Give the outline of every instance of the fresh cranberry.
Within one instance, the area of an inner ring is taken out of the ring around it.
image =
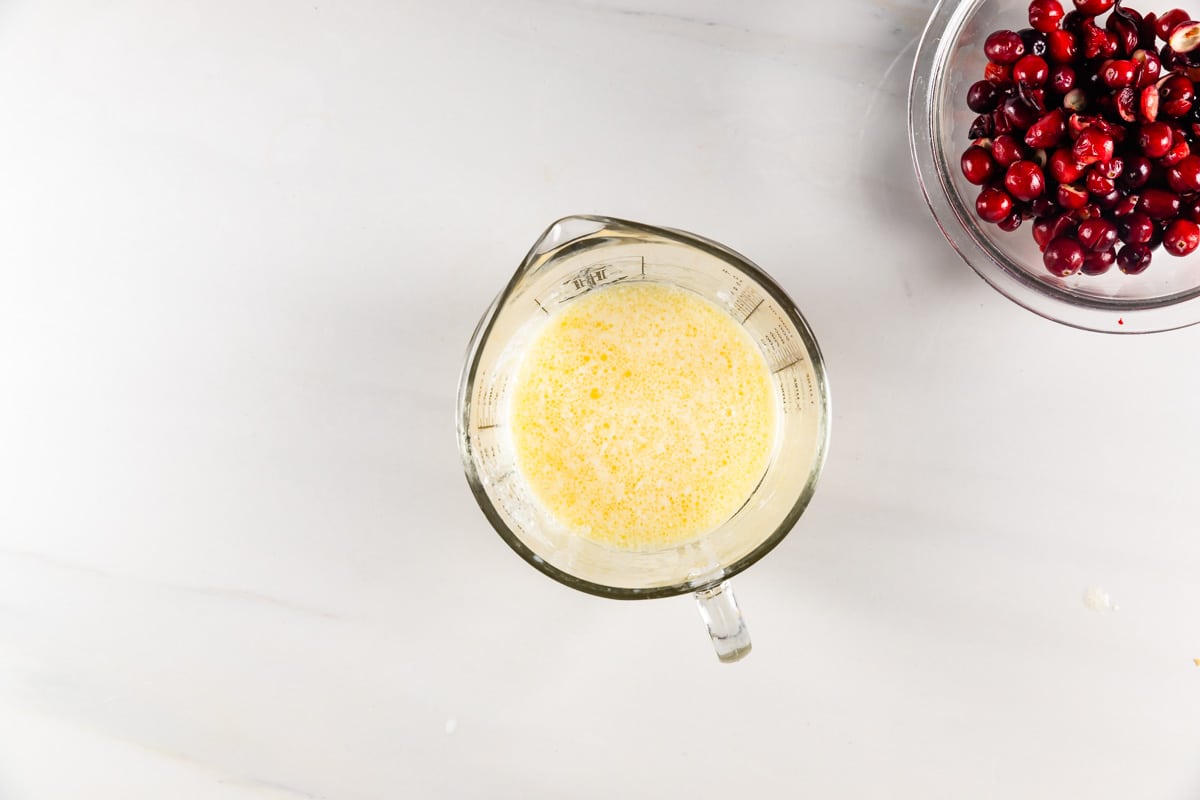
[[[1087,249],[1096,251],[1107,250],[1114,246],[1118,240],[1118,232],[1116,224],[1103,219],[1090,219],[1080,223],[1077,230],[1077,238],[1080,244]]]
[[[1054,109],[1029,127],[1024,140],[1026,144],[1034,148],[1047,149],[1055,147],[1062,139],[1066,133],[1067,128],[1065,115],[1061,109]]]
[[[1043,262],[1048,271],[1059,277],[1066,277],[1076,273],[1082,268],[1085,252],[1081,245],[1073,239],[1066,237],[1061,237],[1053,240],[1047,245],[1043,254]]]
[[[1046,82],[1049,76],[1049,67],[1046,60],[1036,55],[1025,55],[1012,65],[1012,78],[1020,86],[1031,88],[1041,86]]]
[[[1058,0],[1032,0],[1029,6],[1028,15],[1030,25],[1036,30],[1048,34],[1057,30],[1064,15],[1064,10]]]
[[[984,73],[984,79],[999,87],[1003,88],[1011,86],[1012,81],[1011,76],[1011,67],[1008,65],[1003,65],[990,62],[985,66]]]
[[[1130,194],[1119,194],[1120,198],[1116,204],[1112,207],[1111,216],[1115,218],[1127,217],[1136,211],[1137,205],[1140,199],[1138,195]]]
[[[1064,208],[1070,210],[1077,210],[1082,208],[1088,203],[1089,195],[1087,191],[1081,188],[1068,184],[1059,184],[1056,196],[1058,204]]]
[[[1128,17],[1122,8],[1122,13],[1113,13],[1107,18],[1105,27],[1117,40],[1119,44],[1119,52],[1128,55],[1135,51],[1139,44],[1139,26],[1135,19]]]
[[[1162,113],[1174,117],[1181,117],[1185,115],[1191,110],[1195,96],[1195,86],[1186,76],[1176,74],[1165,79],[1159,86],[1159,108]]]
[[[1150,158],[1159,158],[1165,155],[1170,150],[1172,142],[1172,130],[1168,124],[1161,122],[1154,122],[1141,125],[1138,134],[1138,145],[1146,156]]]
[[[1033,237],[1040,250],[1044,251],[1050,242],[1059,238],[1073,235],[1075,228],[1075,222],[1066,214],[1056,216],[1039,218],[1035,220],[1032,231]]]
[[[1176,219],[1167,225],[1163,235],[1163,248],[1170,254],[1176,256],[1185,256],[1195,251],[1200,244],[1200,225],[1190,220]]]
[[[1034,163],[1030,161],[1019,161],[1009,166],[1005,176],[1005,187],[1011,195],[1019,200],[1028,201],[1040,196],[1045,191],[1045,180],[1042,170]]]
[[[1153,86],[1159,78],[1161,71],[1161,62],[1158,55],[1153,50],[1138,49],[1130,57],[1138,66],[1137,85],[1143,88]]]
[[[1136,190],[1145,185],[1151,176],[1152,165],[1149,159],[1139,154],[1125,159],[1125,166],[1118,180],[1118,185],[1125,190]]]
[[[1076,74],[1073,68],[1067,65],[1059,64],[1050,69],[1049,77],[1047,83],[1050,89],[1059,94],[1065,95],[1075,87],[1076,79]]]
[[[1122,173],[1124,168],[1124,159],[1118,156],[1105,163],[1094,165],[1091,169],[1107,178],[1115,181]]]
[[[1016,230],[1021,226],[1023,219],[1019,213],[1014,212],[996,224],[1000,229],[1008,232],[1012,232]]]
[[[1073,153],[1069,148],[1058,148],[1049,158],[1048,166],[1052,178],[1061,183],[1075,183],[1083,176],[1085,169],[1076,163]],[[1149,162],[1147,162],[1147,177],[1149,169]]]
[[[1113,57],[1118,51],[1119,43],[1115,35],[1098,27],[1093,23],[1081,26],[1081,33],[1084,57],[1088,59],[1101,59]]]
[[[977,117],[972,124],[968,131],[969,138],[976,140],[991,137],[995,130],[994,120],[992,114],[984,114]]]
[[[1047,33],[1048,49],[1047,54],[1050,61],[1058,63],[1070,63],[1074,61],[1078,53],[1078,40],[1074,34],[1066,30],[1058,30]]]
[[[1192,20],[1187,20],[1173,29],[1168,40],[1168,46],[1172,52],[1183,54],[1189,53],[1200,46],[1200,22]]]
[[[1010,30],[1001,30],[990,34],[984,42],[984,52],[989,61],[999,64],[1008,65],[1013,64],[1025,54],[1025,45],[1018,33]]]
[[[1048,44],[1046,34],[1030,27],[1017,31],[1025,47],[1026,55],[1045,56],[1048,48]]]
[[[1176,132],[1172,134],[1174,142],[1171,148],[1163,157],[1159,159],[1159,164],[1166,168],[1170,168],[1177,165],[1190,155],[1190,148],[1182,132]]]
[[[1176,164],[1170,167],[1166,173],[1166,177],[1169,188],[1173,191],[1181,194],[1200,191],[1200,157],[1193,155],[1187,155]]]
[[[1152,219],[1143,212],[1136,211],[1118,221],[1118,239],[1128,244],[1145,244],[1151,241],[1155,231],[1155,225]]]
[[[1144,190],[1141,194],[1138,207],[1140,211],[1157,220],[1165,220],[1175,217],[1178,213],[1180,206],[1180,197],[1176,194],[1162,189],[1153,188]]]
[[[979,217],[988,222],[999,222],[1011,214],[1013,210],[1013,200],[1005,191],[990,186],[981,192],[976,201],[976,210]]]
[[[1085,184],[1089,192],[1096,195],[1105,195],[1114,190],[1115,186],[1115,182],[1106,176],[1102,171],[1097,171],[1094,167],[1088,171],[1085,181]],[[1102,166],[1104,165],[1098,164],[1094,166]]]
[[[1114,188],[1106,193],[1096,194],[1091,195],[1092,204],[1096,206],[1103,212],[1112,212],[1122,199],[1122,194]]]
[[[1072,151],[1075,161],[1084,166],[1099,162],[1110,161],[1114,153],[1114,141],[1112,136],[1095,128],[1088,128],[1080,132],[1073,146]]]
[[[996,137],[993,143],[992,157],[1001,168],[1006,168],[1025,157],[1025,149],[1017,139],[1009,133]]]
[[[1116,59],[1108,62],[1101,70],[1102,79],[1109,88],[1120,88],[1132,85],[1135,79],[1136,64],[1132,60]]]
[[[1137,244],[1128,244],[1120,250],[1117,256],[1117,264],[1121,272],[1128,274],[1139,274],[1145,271],[1151,261],[1151,255],[1150,248],[1145,245]]]
[[[1160,103],[1160,97],[1158,89],[1154,84],[1141,89],[1138,100],[1137,117],[1143,123],[1153,122],[1157,120]]]
[[[981,80],[971,85],[967,93],[967,106],[977,114],[989,113],[998,105],[1002,95],[993,84],[985,80]]]
[[[1103,274],[1109,270],[1116,261],[1116,250],[1110,249],[1098,251],[1089,251],[1085,253],[1084,260],[1081,270],[1084,274],[1091,275],[1098,275]]]
[[[1171,33],[1175,27],[1189,19],[1189,13],[1182,9],[1176,8],[1159,15],[1155,24],[1155,31],[1158,37],[1165,42],[1169,39]]]
[[[1038,111],[1018,97],[1011,97],[1005,100],[1002,107],[1004,115],[1014,128],[1024,130],[1034,123],[1038,118]]]
[[[1092,16],[1096,16],[1104,13],[1112,8],[1114,4],[1114,0],[1074,0],[1074,4],[1077,9],[1084,14]]]
[[[995,165],[988,151],[982,147],[973,145],[964,152],[961,158],[961,167],[963,174],[970,183],[977,185],[983,185],[991,178],[995,171]]]

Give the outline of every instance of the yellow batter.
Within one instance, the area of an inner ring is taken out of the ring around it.
[[[637,282],[597,289],[570,303],[549,319],[522,357],[510,408],[510,423],[517,465],[537,500],[551,516],[581,536],[616,548],[641,550],[665,548],[692,539],[721,525],[744,503],[766,470],[773,443],[776,404],[767,363],[745,330],[725,312],[696,294],[664,284]]]

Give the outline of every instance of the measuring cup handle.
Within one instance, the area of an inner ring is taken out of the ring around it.
[[[745,657],[751,651],[751,643],[749,633],[741,614],[730,581],[724,581],[717,585],[700,591],[695,594],[700,614],[707,627],[719,660],[724,663],[732,663]]]

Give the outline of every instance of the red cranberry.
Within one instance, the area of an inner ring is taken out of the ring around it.
[[[1078,40],[1074,34],[1066,30],[1058,30],[1047,33],[1048,49],[1047,54],[1050,61],[1058,63],[1069,63],[1074,61],[1078,53]]]
[[[1092,16],[1097,16],[1107,11],[1112,8],[1114,4],[1114,0],[1074,0],[1074,4],[1077,9],[1084,14]]]
[[[1075,86],[1076,76],[1074,69],[1066,65],[1057,65],[1050,70],[1048,81],[1048,85],[1053,91],[1064,95],[1071,91]]]
[[[1115,249],[1108,249],[1099,251],[1090,251],[1085,253],[1084,260],[1081,270],[1084,274],[1091,275],[1098,275],[1103,274],[1109,270],[1116,260],[1116,253]]]
[[[984,79],[1001,88],[1011,86],[1012,81],[1011,76],[1011,66],[998,64],[990,62],[985,66],[984,73]]]
[[[1080,34],[1082,38],[1084,56],[1088,59],[1099,59],[1110,58],[1116,54],[1119,46],[1116,36],[1109,32],[1098,28],[1095,23],[1082,25]]]
[[[1018,97],[1009,97],[1002,106],[1004,115],[1014,128],[1024,130],[1033,124],[1038,119],[1038,111]]]
[[[1006,168],[1025,157],[1025,149],[1017,139],[1009,133],[996,137],[993,143],[992,156],[998,165],[1002,168]]]
[[[1107,62],[1101,71],[1102,78],[1105,84],[1111,88],[1120,88],[1132,85],[1135,79],[1136,63],[1130,60],[1118,59]]]
[[[1138,134],[1138,145],[1146,156],[1150,158],[1159,158],[1167,154],[1171,147],[1172,141],[1172,130],[1168,124],[1161,122],[1152,122],[1140,126]]]
[[[1138,66],[1137,85],[1143,88],[1153,86],[1159,78],[1161,71],[1161,62],[1157,54],[1153,50],[1138,49],[1130,57]]]
[[[1086,205],[1072,214],[1073,218],[1077,221],[1100,218],[1103,213],[1099,205],[1093,202]],[[1089,199],[1096,199],[1090,196]]]
[[[1082,268],[1085,253],[1080,244],[1071,238],[1061,237],[1053,240],[1047,245],[1043,254],[1043,262],[1048,271],[1059,277],[1066,277],[1076,273]]]
[[[1025,137],[1025,143],[1034,148],[1047,149],[1055,147],[1062,139],[1066,133],[1066,117],[1061,109],[1055,109],[1045,115],[1031,126],[1028,130]]]
[[[1041,217],[1052,216],[1060,211],[1056,202],[1048,196],[1044,195],[1030,202],[1028,205],[1030,212],[1028,216]]]
[[[1136,21],[1123,13],[1113,13],[1107,18],[1105,28],[1116,38],[1119,44],[1119,52],[1128,55],[1137,49],[1139,44],[1139,27]]]
[[[1051,33],[1057,30],[1064,15],[1064,10],[1058,0],[1032,0],[1029,6],[1028,14],[1030,26],[1043,33]]]
[[[1064,208],[1070,210],[1077,210],[1082,208],[1088,203],[1089,195],[1087,191],[1081,188],[1068,184],[1059,184],[1056,197],[1058,204]]]
[[[1120,198],[1112,208],[1111,215],[1115,218],[1127,217],[1136,211],[1137,205],[1140,199],[1138,195],[1131,194],[1127,195],[1121,195],[1119,191]]]
[[[1050,242],[1060,238],[1073,235],[1075,228],[1075,223],[1067,214],[1040,218],[1035,220],[1032,231],[1033,237],[1040,250],[1044,251]]]
[[[1159,159],[1159,163],[1165,168],[1174,167],[1190,155],[1190,148],[1182,132],[1175,132],[1173,135],[1174,142],[1171,148],[1163,157]]]
[[[1029,201],[1041,195],[1045,189],[1045,179],[1042,171],[1035,163],[1028,161],[1019,161],[1009,166],[1005,176],[1005,187],[1012,196],[1020,200]]]
[[[1085,184],[1089,192],[1096,195],[1106,195],[1114,190],[1115,186],[1115,182],[1106,176],[1102,171],[1097,171],[1094,166],[1087,174]],[[1095,166],[1103,166],[1100,163]]]
[[[1124,169],[1118,179],[1118,185],[1125,190],[1135,190],[1143,187],[1150,178],[1152,167],[1151,162],[1146,157],[1138,155],[1126,158]]]
[[[967,106],[977,114],[989,113],[997,106],[1002,96],[995,86],[986,80],[981,80],[971,85],[967,93]]]
[[[1115,246],[1118,240],[1118,233],[1117,226],[1103,218],[1082,221],[1077,228],[1077,238],[1080,244],[1087,249],[1096,251],[1107,250]]]
[[[1200,46],[1200,22],[1189,20],[1176,26],[1171,32],[1168,42],[1169,49],[1177,53],[1189,53]]]
[[[1166,175],[1168,185],[1171,190],[1180,194],[1200,191],[1200,157],[1193,155],[1188,155],[1169,168]]]
[[[1122,195],[1118,190],[1114,189],[1106,193],[1091,195],[1092,203],[1102,211],[1108,212],[1112,213],[1117,205],[1122,201]]]
[[[983,185],[991,178],[995,171],[995,165],[989,153],[982,147],[973,145],[964,152],[961,158],[961,168],[964,175],[969,182],[976,185]]]
[[[1076,162],[1084,166],[1099,162],[1103,163],[1112,159],[1114,152],[1114,142],[1113,137],[1094,128],[1088,128],[1081,131],[1072,148],[1072,152]]]
[[[1195,86],[1186,76],[1176,74],[1167,78],[1158,86],[1159,96],[1159,108],[1161,112],[1169,116],[1178,117],[1184,116],[1191,110],[1195,96]]]
[[[1200,225],[1192,221],[1183,219],[1176,219],[1168,224],[1163,234],[1163,248],[1170,254],[1176,256],[1185,256],[1195,251],[1200,244]]]
[[[1159,15],[1155,23],[1155,31],[1158,37],[1164,41],[1168,40],[1173,29],[1178,25],[1189,19],[1189,13],[1183,9],[1176,8]]]
[[[1177,216],[1180,206],[1180,199],[1178,195],[1162,189],[1152,188],[1144,191],[1141,195],[1139,202],[1138,210],[1157,220],[1165,220]]]
[[[985,41],[984,52],[988,60],[998,64],[1009,65],[1013,64],[1025,54],[1025,46],[1020,36],[1016,32],[1008,30],[1001,30],[990,34]]]
[[[1012,78],[1019,86],[1032,87],[1043,86],[1049,77],[1049,66],[1044,59],[1036,55],[1025,55],[1012,65]]]
[[[1052,178],[1061,183],[1074,183],[1082,177],[1085,171],[1083,167],[1077,164],[1072,151],[1065,148],[1058,148],[1050,157],[1048,166]],[[1147,160],[1147,178],[1149,174],[1149,164]]]
[[[1117,256],[1117,264],[1121,272],[1128,274],[1139,274],[1147,268],[1151,261],[1151,251],[1146,245],[1134,244],[1128,244],[1120,250]]]
[[[997,223],[998,228],[1007,232],[1012,232],[1020,228],[1023,220],[1019,213],[1014,212],[1004,219]]]
[[[1160,98],[1157,86],[1151,85],[1142,89],[1138,98],[1137,117],[1141,122],[1153,122],[1157,120],[1159,110]]]
[[[1128,244],[1145,244],[1151,241],[1155,231],[1155,224],[1147,215],[1140,211],[1136,211],[1121,219],[1118,225],[1118,239]]]
[[[1113,158],[1109,162],[1094,165],[1091,169],[1107,178],[1115,181],[1122,173],[1124,168],[1124,159],[1118,156]]]
[[[976,210],[979,217],[988,222],[999,222],[1011,214],[1013,210],[1013,200],[1006,192],[990,186],[981,192],[976,201]]]

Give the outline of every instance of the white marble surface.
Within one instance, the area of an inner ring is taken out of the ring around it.
[[[912,179],[903,124],[907,72],[930,2],[350,2],[7,2],[0,12],[0,798],[586,798],[700,796],[851,798],[1197,798],[1200,775],[1200,329],[1118,339],[1057,327],[1006,302],[956,259],[929,218]],[[479,314],[548,221],[583,211],[690,229],[730,244],[772,271],[802,306],[825,348],[835,399],[833,447],[818,497],[791,538],[737,582],[757,648],[737,666],[718,665],[689,598],[620,604],[575,593],[529,570],[487,527],[463,481],[453,433],[453,399],[464,346]],[[1103,591],[1119,608],[1092,609]]]

